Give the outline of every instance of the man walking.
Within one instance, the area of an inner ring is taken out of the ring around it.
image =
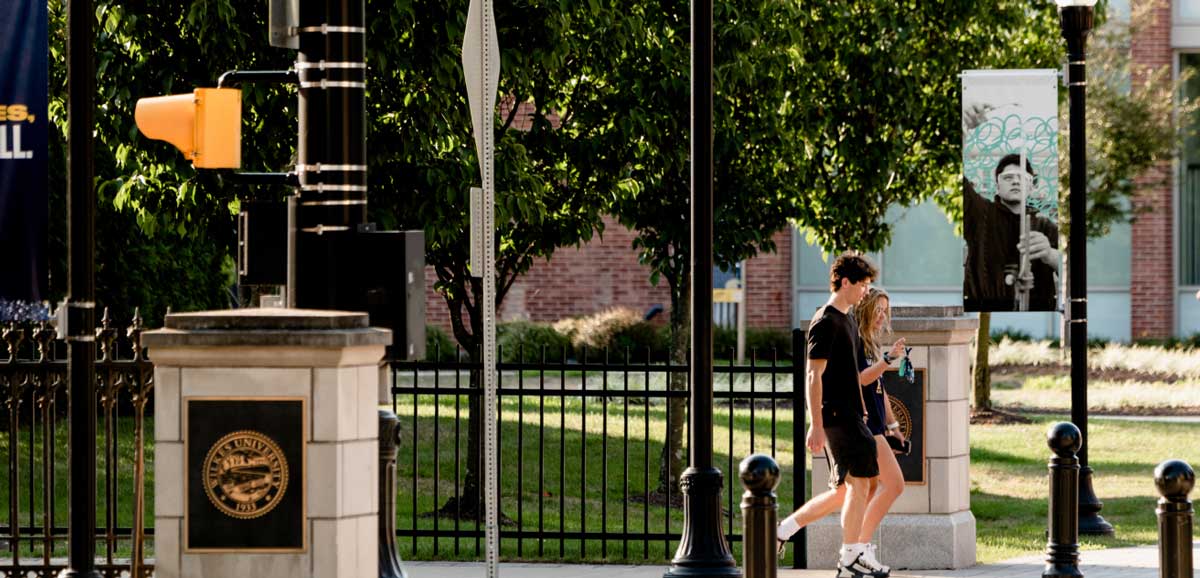
[[[867,425],[867,411],[859,381],[859,337],[856,325],[848,316],[848,311],[864,297],[877,273],[876,268],[863,256],[844,252],[831,266],[830,280],[832,293],[828,302],[815,313],[808,334],[807,392],[812,423],[805,444],[814,455],[824,450],[829,464],[831,489],[846,483],[847,489],[841,512],[843,537],[838,564],[838,576],[842,578],[887,578],[890,570],[878,562],[870,544],[857,542],[866,512],[871,480],[879,475],[875,441]],[[791,529],[780,526],[781,536]],[[796,523],[789,517],[784,523]]]

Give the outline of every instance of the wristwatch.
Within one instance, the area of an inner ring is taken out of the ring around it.
[[[899,423],[894,421],[894,422],[887,424],[886,428],[890,431],[895,431],[900,429],[900,425]]]
[[[884,352],[882,357],[885,364],[890,365],[893,361],[889,353],[890,352]]]

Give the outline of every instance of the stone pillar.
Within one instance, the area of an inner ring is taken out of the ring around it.
[[[246,309],[167,315],[164,329],[144,333],[143,340],[155,365],[155,531],[156,575],[160,578],[205,578],[223,576],[345,578],[378,575],[378,367],[391,336],[388,330],[369,328],[367,314],[289,309]]]
[[[911,429],[913,455],[901,459],[907,486],[874,535],[880,561],[894,569],[930,569],[961,568],[976,564],[976,522],[970,510],[969,483],[969,408],[971,347],[979,320],[963,315],[961,307],[893,307],[893,335],[885,339],[887,344],[902,336],[912,349],[910,358],[919,378],[912,384],[900,380],[897,362],[884,378],[890,394],[907,402],[910,416],[897,415],[904,429]],[[808,553],[811,568],[833,568],[841,541],[840,514],[833,514],[808,527]],[[823,455],[813,457],[812,486],[814,495],[828,488],[828,464]],[[918,404],[924,410],[919,416],[914,410]]]

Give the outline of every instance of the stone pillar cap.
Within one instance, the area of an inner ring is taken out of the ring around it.
[[[179,313],[173,313],[166,316],[164,328],[143,333],[142,344],[148,348],[202,346],[210,347],[231,346],[272,346],[347,347],[373,345],[391,345],[391,330],[370,327],[368,314],[360,312],[272,308],[248,308],[242,309]]]

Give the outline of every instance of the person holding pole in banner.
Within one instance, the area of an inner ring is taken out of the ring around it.
[[[966,293],[986,311],[1040,311],[1055,310],[1057,302],[1057,285],[1055,281],[1061,258],[1057,248],[1058,234],[1057,226],[1026,205],[1026,191],[1029,181],[1036,181],[1037,175],[1024,155],[1011,153],[1001,158],[995,169],[996,196],[989,201],[976,192],[972,183],[964,178],[964,220],[970,219],[975,225],[967,236],[968,246],[965,281]]]
[[[962,117],[963,139],[963,236],[966,242],[963,303],[965,311],[1058,311],[1058,280],[1062,257],[1058,249],[1057,82],[1057,70],[966,70],[962,76],[963,96]]]

